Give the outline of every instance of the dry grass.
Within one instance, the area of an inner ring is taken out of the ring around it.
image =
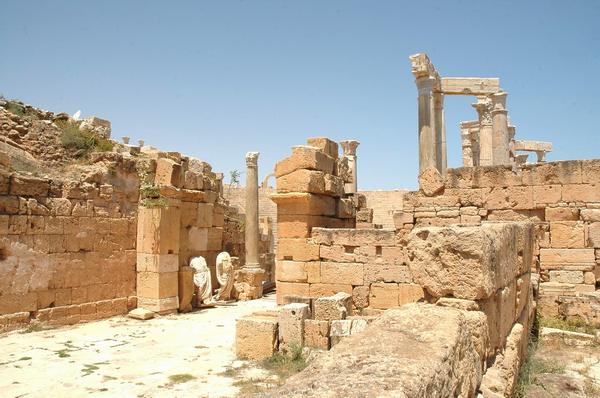
[[[586,323],[582,318],[578,317],[574,317],[567,319],[560,318],[556,317],[540,317],[539,324],[541,327],[545,327],[558,329],[575,332],[591,334],[594,335],[598,329]]]

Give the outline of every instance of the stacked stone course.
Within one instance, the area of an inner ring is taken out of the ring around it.
[[[421,178],[421,191],[405,194],[404,210],[394,215],[397,229],[409,229],[420,226],[477,225],[485,221],[511,221],[530,220],[535,223],[536,235],[532,271],[540,280],[538,308],[543,316],[580,317],[590,324],[600,324],[600,308],[596,290],[600,260],[600,241],[597,236],[600,226],[600,160],[578,160],[526,165],[516,171],[509,167],[501,166],[448,169],[446,178]]]

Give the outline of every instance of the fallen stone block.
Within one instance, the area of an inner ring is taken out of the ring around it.
[[[294,346],[303,347],[304,329],[304,320],[308,319],[310,312],[309,305],[300,303],[292,303],[283,306],[280,311],[278,317],[279,339],[280,345],[282,349],[288,349]]]
[[[251,315],[237,320],[236,325],[236,344],[235,342],[236,356],[239,358],[257,360],[262,360],[271,357],[277,351],[278,343],[278,324],[277,317],[261,313],[260,315]]]
[[[352,313],[352,295],[342,292],[340,292],[332,296],[317,298],[314,302],[314,319],[327,321],[338,320],[342,320]]]
[[[127,313],[130,318],[141,320],[148,320],[154,318],[156,315],[156,313],[143,308],[137,308]]]

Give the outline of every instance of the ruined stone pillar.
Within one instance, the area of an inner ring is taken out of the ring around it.
[[[474,167],[473,150],[471,137],[470,130],[470,122],[460,122],[461,137],[462,151],[463,167]]]
[[[419,171],[420,173],[432,166],[442,172],[441,168],[438,165],[437,157],[438,153],[437,147],[442,144],[436,138],[436,108],[434,99],[435,91],[439,89],[440,85],[440,78],[438,73],[426,54],[417,54],[410,56],[412,65],[412,72],[416,79],[415,81],[418,89],[418,114],[419,148]],[[442,129],[439,130],[441,136]],[[443,164],[442,159],[439,164]]]
[[[477,97],[477,103],[471,105],[478,111],[479,121],[479,157],[481,166],[489,166],[493,164],[493,138],[492,115],[492,109],[493,107],[491,98],[487,96],[483,97]]]
[[[506,105],[506,101],[507,93],[501,92],[491,95],[493,109],[492,112],[492,153],[492,164],[497,165],[506,165],[510,164],[510,151],[509,147],[510,143],[510,137]]]
[[[245,248],[246,260],[245,264],[238,274],[235,285],[234,284],[239,300],[247,300],[256,299],[262,297],[265,272],[261,267],[259,261],[259,225],[258,202],[258,152],[248,152],[246,155],[246,163],[247,167],[246,176],[246,198],[245,243]]]
[[[434,131],[433,89],[435,85],[435,80],[427,78],[417,78],[416,82],[418,90],[418,114],[419,136],[419,171],[421,172],[431,167],[437,167],[436,154],[436,143]]]
[[[246,203],[245,238],[246,268],[259,268],[258,246],[259,242],[258,207],[258,152],[248,152],[246,155],[246,163],[247,167],[246,176]]]
[[[357,162],[356,151],[357,148],[360,144],[360,142],[355,140],[346,140],[344,141],[340,141],[343,151],[343,156],[348,159],[348,165],[351,172],[352,177],[352,181],[345,184],[345,193],[357,193],[357,169],[356,160]]]
[[[444,95],[439,92],[434,92],[434,116],[435,138],[436,160],[436,166],[442,175],[445,175],[447,167],[446,131],[445,127],[444,108]]]

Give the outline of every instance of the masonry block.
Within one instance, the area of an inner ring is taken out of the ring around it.
[[[310,347],[325,350],[329,350],[330,346],[329,339],[329,322],[325,321],[306,319],[304,322],[304,345]]]
[[[297,146],[292,148],[292,154],[287,158],[277,163],[275,167],[275,173],[276,177],[280,177],[300,169],[304,169],[320,171],[330,174],[333,174],[335,159],[318,148],[307,146]]]
[[[345,318],[352,313],[352,295],[342,292],[340,292],[332,296],[317,298],[314,302],[314,319],[323,321],[340,320]]]
[[[236,356],[243,359],[262,360],[269,358],[274,355],[277,350],[278,344],[278,322],[276,316],[260,315],[252,315],[236,320]]]
[[[297,303],[292,303],[283,306],[280,311],[278,317],[279,329],[279,340],[283,349],[290,348],[295,345],[300,347],[303,346],[304,340],[304,321],[309,318],[310,312],[309,306],[307,304]]]

